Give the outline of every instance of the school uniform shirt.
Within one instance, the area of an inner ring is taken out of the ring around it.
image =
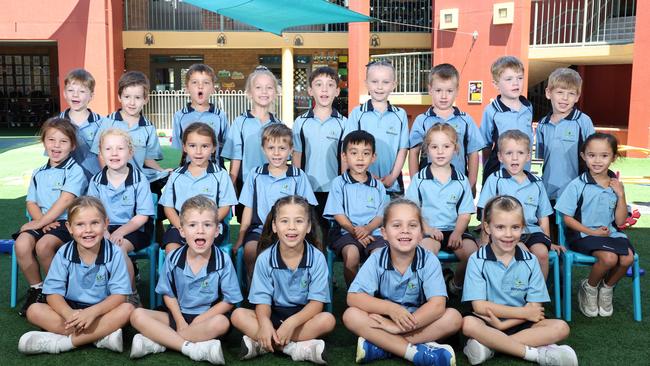
[[[536,153],[537,157],[544,160],[542,171],[542,180],[551,200],[556,200],[570,181],[576,178],[584,169],[579,153],[585,140],[596,131],[589,116],[574,107],[572,112],[556,124],[550,121],[551,113],[544,117],[538,124],[536,132]]]
[[[449,118],[445,119],[439,116],[434,111],[432,106],[424,113],[418,115],[412,125],[409,137],[409,148],[422,147],[421,154],[426,155],[426,147],[423,147],[424,138],[427,132],[432,126],[443,123],[449,124],[456,130],[459,149],[452,159],[452,164],[467,175],[467,169],[468,155],[479,151],[485,147],[486,143],[479,131],[479,130],[471,116],[461,111],[457,108],[453,106],[453,113]]]
[[[215,154],[215,159],[221,158],[221,152],[225,143],[226,137],[230,126],[226,113],[210,102],[208,111],[200,112],[191,107],[191,103],[188,103],[182,108],[174,113],[172,124],[172,135],[171,144],[172,148],[182,150],[183,145],[182,140],[183,134],[189,125],[196,122],[202,122],[212,127],[215,132],[218,148]]]
[[[410,313],[414,312],[423,304],[435,296],[448,297],[439,260],[435,255],[419,246],[416,246],[415,255],[412,262],[403,275],[393,267],[390,254],[391,250],[388,245],[379,250],[372,253],[362,266],[356,276],[348,291],[350,293],[365,293],[371,296],[391,301],[407,308]]]
[[[347,119],[337,111],[333,109],[330,117],[323,121],[316,117],[312,109],[295,119],[293,127],[293,137],[294,151],[302,153],[301,168],[307,175],[314,192],[329,192],[332,180],[339,176],[340,166],[340,158],[342,139]]]
[[[165,171],[161,172],[144,166],[145,160],[162,160],[162,154],[155,126],[141,114],[140,118],[138,123],[130,127],[128,123],[123,120],[119,110],[101,119],[99,129],[96,134],[93,143],[91,151],[96,154],[99,154],[99,149],[100,137],[103,131],[110,128],[117,128],[127,132],[130,136],[132,140],[134,149],[134,155],[131,162],[133,166],[142,171],[150,182],[164,178],[169,174]]]
[[[553,213],[553,209],[548,198],[546,191],[540,179],[536,176],[529,172],[524,170],[525,178],[520,184],[504,167],[502,169],[490,175],[483,186],[480,195],[477,206],[483,209],[491,198],[500,195],[510,195],[519,200],[523,207],[526,224],[527,232],[532,233],[543,232],[538,223],[539,218],[548,216]]]
[[[256,262],[248,298],[251,304],[263,304],[282,307],[289,307],[304,306],[310,301],[316,301],[324,303],[330,303],[329,282],[329,274],[325,257],[322,252],[305,240],[303,256],[297,268],[293,270],[286,265],[281,256],[279,243],[273,244],[259,255]]]
[[[155,289],[156,293],[176,299],[183,314],[202,314],[220,301],[224,301],[230,304],[236,304],[243,300],[235,271],[230,256],[226,255],[216,246],[212,245],[210,249],[210,257],[207,264],[195,274],[187,261],[188,246],[185,245],[169,253],[165,260],[164,267]]]
[[[155,213],[152,196],[149,183],[143,173],[138,170],[133,168],[132,164],[127,164],[128,169],[128,173],[125,181],[121,183],[118,187],[114,187],[108,180],[108,168],[106,167],[99,173],[95,175],[89,183],[87,195],[98,198],[103,204],[106,210],[111,225],[123,225],[129,222],[134,216],[139,215],[153,217]],[[138,230],[144,231],[144,226]]]
[[[160,201],[161,206],[175,208],[179,213],[183,204],[187,199],[198,195],[202,195],[213,200],[217,205],[217,207],[231,206],[237,204],[236,194],[231,180],[227,171],[215,163],[211,162],[203,173],[195,178],[189,170],[189,163],[177,168],[171,173],[163,191]]]
[[[99,303],[111,295],[128,295],[132,294],[131,284],[122,250],[107,239],[102,239],[99,245],[99,250],[95,262],[89,264],[82,261],[75,241],[70,241],[59,248],[53,260],[43,285],[43,294],[47,295],[56,294],[61,295],[67,300],[93,305]]]
[[[462,298],[463,302],[483,300],[502,305],[518,307],[524,306],[530,302],[542,303],[551,301],[550,299],[544,278],[539,265],[537,258],[529,252],[521,249],[519,245],[515,246],[515,254],[507,266],[497,258],[493,250],[493,244],[487,244],[471,255],[468,261],[466,272]]]
[[[451,166],[451,175],[449,180],[445,183],[438,181],[431,172],[429,164],[414,176],[406,192],[406,198],[415,202],[421,207],[423,216],[429,226],[436,228],[442,231],[449,231],[455,229],[457,219],[460,214],[473,214],[475,211],[471,189],[468,180],[465,175]]]
[[[261,234],[261,229],[272,207],[278,199],[291,195],[299,195],[306,199],[310,205],[317,206],[317,201],[305,173],[301,170],[292,166],[288,165],[285,173],[280,176],[276,177],[270,174],[268,164],[265,164],[252,170],[248,175],[239,198],[239,203],[252,209],[253,215],[250,228]]]
[[[323,216],[330,220],[334,220],[334,216],[339,215],[345,215],[352,223],[355,227],[365,225],[372,221],[376,217],[382,217],[385,207],[388,202],[388,197],[383,184],[367,172],[367,180],[364,182],[358,182],[347,171],[334,179],[324,210]],[[371,234],[377,236],[381,235],[380,229],[376,228]],[[344,235],[348,232],[341,227],[341,234]]]
[[[381,178],[388,175],[392,172],[399,149],[408,149],[409,145],[408,126],[408,120],[405,110],[389,103],[387,109],[382,113],[375,110],[370,99],[367,102],[357,107],[351,112],[347,121],[344,133],[344,137],[351,132],[357,130],[364,130],[370,133],[375,137],[376,143],[376,153],[377,159],[369,168],[370,173]],[[399,192],[402,188],[398,181],[401,179],[396,179],[393,185],[386,190],[389,192]]]
[[[77,127],[76,140],[76,148],[71,154],[83,169],[87,179],[89,179],[101,170],[97,155],[91,152],[92,144],[98,129],[101,118],[99,114],[95,113],[88,109],[89,113],[88,119],[80,125],[74,125]],[[69,108],[60,113],[59,117],[71,120],[69,114],[70,110]]]
[[[616,238],[624,238],[628,237],[614,226],[616,206],[618,202],[618,198],[611,187],[604,188],[597,183],[588,171],[571,181],[557,201],[555,209],[564,215],[573,217],[583,225],[594,230],[602,226],[608,227],[610,231],[609,237]],[[588,236],[587,234],[567,229],[567,238],[570,241]],[[608,174],[610,178],[616,178],[616,175],[610,170]]]
[[[268,162],[263,152],[262,145],[262,131],[269,125],[282,122],[269,112],[270,118],[265,124],[251,114],[250,110],[237,117],[231,124],[222,152],[222,157],[232,160],[241,160],[240,173],[242,181],[245,182],[251,170],[256,167]]]
[[[56,167],[51,166],[49,161],[43,166],[34,170],[29,186],[27,194],[26,201],[33,202],[37,204],[44,215],[49,210],[59,198],[62,192],[68,192],[78,197],[85,192],[88,182],[83,170],[73,157],[70,156]],[[67,219],[67,210],[66,210],[55,220],[62,220]]]

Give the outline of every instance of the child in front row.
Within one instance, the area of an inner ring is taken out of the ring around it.
[[[259,252],[249,293],[249,302],[255,306],[254,310],[239,308],[234,311],[231,318],[233,325],[244,334],[241,344],[241,359],[249,359],[262,354],[279,350],[292,357],[293,361],[309,361],[320,364],[325,364],[325,343],[319,337],[329,333],[334,329],[335,319],[333,315],[323,311],[324,304],[330,302],[329,283],[329,275],[322,245],[318,239],[318,225],[310,203],[302,197],[294,195],[281,198],[274,204],[264,226],[263,235],[259,245]]]
[[[419,246],[423,236],[423,221],[419,207],[412,201],[399,198],[388,203],[383,218],[382,234],[389,245],[373,253],[363,265],[349,289],[347,297],[348,308],[343,315],[345,326],[359,337],[357,344],[356,363],[363,363],[388,358],[393,354],[419,365],[455,365],[455,355],[451,346],[434,342],[457,333],[461,325],[461,315],[456,309],[446,308],[447,295],[440,264],[435,255]]]
[[[215,239],[219,234],[218,208],[214,201],[204,196],[195,196],[185,201],[182,206],[180,231],[188,244],[176,249],[167,256],[155,291],[163,296],[165,311],[157,311],[140,308],[131,314],[131,325],[141,333],[134,335],[130,358],[139,358],[148,354],[164,352],[168,348],[176,350],[196,361],[208,361],[214,364],[225,364],[220,341],[214,339],[225,334],[231,325],[225,314],[231,310],[234,304],[243,300],[230,257],[213,245]]]
[[[29,286],[25,302],[18,313],[24,317],[28,307],[35,302],[44,300],[41,294],[43,285],[40,268],[47,274],[52,260],[60,246],[71,239],[70,234],[66,228],[67,210],[72,201],[86,191],[87,180],[82,168],[71,155],[76,146],[76,129],[69,120],[53,117],[44,122],[42,126],[40,139],[44,146],[48,159],[47,163],[33,172],[26,199],[26,208],[31,220],[20,228],[18,233],[12,234],[15,241],[14,248],[18,264]]]
[[[471,302],[473,314],[463,318],[463,334],[469,338],[463,351],[472,365],[480,364],[493,357],[496,351],[544,365],[565,366],[578,366],[577,356],[569,345],[559,345],[554,344],[567,338],[570,330],[567,323],[559,319],[545,319],[544,310],[541,303],[551,301],[537,259],[520,245],[520,238],[526,226],[523,208],[517,199],[511,196],[496,196],[486,203],[484,213],[483,226],[491,241],[471,256],[468,264],[462,301]]]
[[[68,219],[65,224],[73,239],[64,245],[58,250],[45,280],[43,292],[47,297],[47,303],[35,303],[27,309],[27,320],[45,331],[29,331],[20,338],[18,346],[19,351],[26,354],[49,353],[55,354],[68,351],[86,344],[94,343],[97,348],[105,348],[115,352],[123,352],[122,327],[127,324],[134,305],[124,302],[132,290],[122,250],[103,236],[108,227],[108,218],[102,203],[94,197],[84,196],[75,199],[69,210]]]
[[[184,203],[188,199],[197,195],[201,195],[212,199],[218,207],[218,218],[221,223],[231,210],[231,206],[237,203],[235,192],[232,183],[228,177],[227,171],[212,160],[214,153],[218,147],[218,142],[214,130],[207,124],[198,121],[188,126],[183,133],[183,150],[187,158],[185,163],[171,173],[160,199],[160,204],[163,208],[165,215],[170,222],[170,226],[163,236],[161,244],[167,253],[183,245],[184,241],[180,233],[181,220],[179,214]],[[218,246],[225,238],[221,236],[214,241]]]
[[[360,262],[365,260],[372,252],[386,245],[386,241],[381,237],[380,228],[387,197],[384,186],[368,172],[368,168],[376,158],[375,151],[375,139],[371,134],[362,130],[352,132],[344,138],[341,159],[346,162],[348,170],[334,179],[323,215],[330,220],[334,220],[336,225],[332,229],[329,238],[329,246],[337,255],[342,257],[344,266],[344,276],[347,287],[351,284],[357,274]]]
[[[626,235],[616,227],[625,223],[628,213],[623,184],[609,168],[618,156],[618,146],[616,138],[611,134],[596,133],[586,138],[581,155],[586,164],[588,171],[571,181],[558,199],[555,209],[562,214],[566,229],[566,239],[569,248],[577,252],[596,257],[597,261],[592,267],[588,277],[581,282],[578,294],[579,306],[582,313],[587,317],[604,316],[611,316],[613,312],[613,289],[620,279],[625,276],[628,268],[634,263],[634,249]]]
[[[454,274],[445,275],[445,280],[451,295],[460,296],[462,289],[466,265],[469,257],[478,247],[472,235],[468,233],[467,229],[471,216],[475,211],[471,189],[468,178],[451,164],[451,160],[458,150],[457,132],[450,124],[443,123],[432,126],[426,133],[423,145],[431,162],[414,176],[406,193],[407,198],[417,203],[422,209],[422,213],[425,219],[423,229],[424,237],[421,246],[437,255],[440,250],[451,251],[458,257],[459,261]]]

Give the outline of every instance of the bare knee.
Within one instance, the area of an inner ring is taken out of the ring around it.
[[[358,248],[353,245],[347,245],[342,252],[342,256],[345,266],[345,267],[349,268],[358,266],[360,262],[360,254]]]
[[[548,250],[545,245],[540,244],[536,244],[531,247],[531,251],[535,256],[538,260],[539,262],[543,263],[548,262],[549,254]]]
[[[607,268],[612,268],[618,264],[618,257],[619,256],[614,253],[606,252],[597,256],[598,260],[599,263]]]
[[[224,334],[228,329],[230,325],[230,323],[228,319],[223,315],[222,314],[218,314],[210,319],[209,322],[209,329],[213,329],[216,333],[216,335]]]
[[[14,247],[15,252],[17,257],[20,258],[33,255],[33,253],[36,242],[32,236],[28,234],[24,233],[19,236],[15,242]]]
[[[138,327],[144,323],[145,323],[148,318],[149,318],[145,309],[141,308],[135,308],[131,313],[130,318],[130,322],[134,327]]]
[[[351,330],[358,329],[363,322],[366,317],[364,312],[357,308],[353,307],[348,307],[343,314],[342,319],[344,324],[347,328]]]
[[[119,318],[123,318],[125,321],[129,319],[131,314],[135,309],[134,305],[126,302],[121,304],[118,307],[113,310],[115,313]]]
[[[628,255],[619,257],[619,265],[626,268],[632,265],[634,261],[634,255],[630,252]]]
[[[465,336],[472,337],[476,334],[479,329],[484,326],[484,322],[481,320],[473,316],[467,316],[462,319],[462,332]]]
[[[460,330],[463,324],[463,318],[460,313],[455,309],[451,308],[447,308],[445,312],[445,316],[447,321],[447,324],[451,330]]]
[[[61,244],[57,241],[53,241],[40,239],[35,246],[36,253],[39,258],[49,258],[53,257],[57,249]]]
[[[336,320],[332,314],[328,312],[320,312],[313,320],[315,321],[317,329],[321,330],[324,333],[322,334],[332,332],[336,324]]]
[[[558,335],[561,339],[565,339],[569,336],[570,332],[570,328],[568,324],[565,321],[556,319],[554,322],[553,327],[554,333]]]
[[[233,311],[233,312],[231,316],[231,321],[234,326],[238,328],[246,321],[247,315],[247,309],[242,308],[238,308]]]

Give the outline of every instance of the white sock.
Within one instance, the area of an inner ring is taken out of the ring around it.
[[[407,346],[406,351],[404,357],[407,360],[412,362],[416,353],[417,353],[417,349],[416,346],[409,343]]]
[[[39,282],[39,283],[31,285],[29,286],[32,288],[38,289],[42,289],[43,287],[43,282]]]
[[[75,347],[72,342],[72,334],[68,336],[63,337],[58,341],[57,342],[57,348],[58,348],[60,352],[65,352],[75,348]]]
[[[525,351],[524,360],[530,361],[533,362],[537,362],[538,358],[538,349],[535,347],[525,346]]]
[[[297,345],[296,342],[291,341],[287,343],[287,344],[283,349],[283,353],[288,354],[286,355],[292,356],[294,351],[295,351]]]
[[[193,342],[185,341],[183,344],[181,351],[182,354],[187,356],[189,357],[192,350],[194,349],[195,345]]]
[[[614,287],[615,286],[611,286],[607,285],[608,284],[604,281],[602,281],[602,287],[607,288],[605,289],[610,289]]]

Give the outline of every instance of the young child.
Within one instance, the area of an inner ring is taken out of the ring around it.
[[[99,127],[100,115],[89,110],[88,105],[92,100],[94,95],[95,80],[89,72],[83,69],[73,69],[64,77],[64,98],[69,107],[58,116],[70,120],[77,128],[77,135],[76,147],[72,155],[84,170],[87,179],[98,173],[101,169],[96,155],[91,152],[92,144],[96,133]]]
[[[179,213],[184,202],[191,197],[198,195],[206,196],[214,201],[218,208],[218,218],[221,223],[231,210],[231,206],[238,203],[233,185],[229,178],[226,170],[211,160],[218,147],[216,135],[213,129],[208,124],[197,122],[188,126],[184,131],[182,140],[184,153],[189,161],[173,171],[168,180],[160,200],[160,204],[163,208],[165,215],[169,220],[170,226],[163,236],[161,244],[168,253],[184,244],[180,231],[181,221]],[[220,235],[214,242],[218,245],[223,241],[224,237]]]
[[[214,364],[225,364],[220,341],[214,338],[224,335],[231,325],[225,314],[231,310],[234,304],[243,300],[230,257],[213,245],[215,239],[219,234],[218,208],[214,201],[204,196],[195,196],[185,201],[182,206],[180,231],[188,244],[168,254],[155,291],[162,295],[166,311],[157,311],[140,308],[135,310],[131,316],[131,325],[142,334],[134,335],[130,358],[139,358],[148,354],[164,352],[168,348],[176,350],[196,361],[208,361]]]
[[[26,199],[26,207],[31,221],[23,225],[18,232],[13,235],[15,252],[18,264],[30,287],[24,304],[18,313],[24,317],[28,307],[35,302],[44,300],[41,294],[43,285],[40,269],[47,273],[51,262],[58,248],[65,242],[71,240],[70,234],[64,224],[67,217],[67,209],[74,199],[86,191],[87,181],[83,170],[71,155],[76,146],[76,129],[69,120],[53,117],[44,122],[41,128],[40,138],[48,158],[48,162],[33,172]]]
[[[318,203],[316,210],[324,237],[324,242],[329,242],[327,235],[329,228],[329,222],[322,217],[332,182],[341,173],[341,146],[343,133],[347,119],[331,106],[340,92],[339,85],[340,80],[337,72],[329,67],[320,67],[312,72],[309,78],[308,94],[315,100],[312,109],[296,119],[293,126],[293,135],[294,151],[292,157],[292,164],[304,171],[309,179]]]
[[[394,68],[390,62],[384,61],[374,61],[367,65],[366,78],[366,86],[371,99],[354,109],[349,116],[344,134],[345,135],[355,130],[364,130],[372,133],[376,141],[378,159],[371,165],[369,170],[372,175],[383,183],[389,193],[393,195],[403,192],[404,188],[402,180],[402,168],[406,160],[408,145],[408,120],[404,109],[391,105],[388,99],[390,94],[396,86]],[[343,172],[348,168],[343,164]]]
[[[452,64],[437,64],[429,73],[429,93],[432,98],[432,105],[427,112],[417,116],[410,131],[409,140],[409,170],[411,177],[426,165],[427,159],[421,159],[426,156],[426,151],[422,151],[422,145],[426,132],[431,126],[441,123],[447,123],[453,126],[458,136],[457,140],[462,141],[456,154],[451,161],[455,168],[463,172],[468,178],[471,187],[475,187],[478,173],[479,157],[479,151],[485,147],[485,142],[479,130],[471,116],[453,106],[459,90],[459,73]]]
[[[383,185],[368,172],[368,168],[375,161],[375,139],[371,134],[362,130],[350,132],[344,139],[341,160],[346,162],[348,170],[334,179],[324,212],[325,217],[329,220],[334,220],[336,224],[330,237],[330,248],[343,258],[346,285],[350,285],[356,276],[360,262],[368,257],[370,253],[386,245],[386,241],[381,236],[380,228],[387,198],[386,191]]]
[[[437,255],[440,250],[453,251],[459,259],[455,273],[444,276],[451,295],[460,296],[462,289],[465,269],[469,256],[477,250],[477,245],[472,235],[468,233],[467,229],[471,216],[475,211],[471,190],[467,177],[450,163],[454,155],[458,150],[457,134],[455,129],[447,123],[433,125],[426,133],[423,144],[431,163],[421,170],[414,176],[406,193],[407,198],[417,203],[422,208],[422,212],[425,219],[423,228],[424,236],[421,246]]]
[[[27,320],[45,331],[29,331],[20,338],[18,346],[19,351],[26,354],[47,353],[61,353],[86,344],[94,343],[97,348],[105,348],[115,352],[123,352],[122,327],[127,323],[134,306],[126,302],[126,296],[132,292],[123,252],[103,236],[108,227],[108,217],[101,202],[93,197],[83,196],[75,199],[70,207],[68,218],[65,224],[73,239],[58,250],[45,280],[42,293],[47,296],[47,303],[34,303],[27,310]]]
[[[133,144],[128,133],[120,129],[112,128],[102,131],[99,148],[102,159],[105,163],[104,169],[93,177],[89,183],[87,195],[98,198],[102,203],[108,215],[109,223],[108,230],[109,240],[122,249],[131,283],[135,303],[140,303],[135,283],[134,267],[133,263],[127,256],[129,252],[140,250],[150,245],[152,234],[152,225],[147,225],[155,214],[151,191],[147,180],[143,173],[135,168],[129,163],[133,156]]]
[[[293,148],[291,129],[283,124],[273,124],[266,127],[262,133],[262,149],[268,163],[258,167],[251,171],[240,194],[239,201],[244,207],[238,238],[232,249],[235,254],[240,246],[244,244],[244,258],[249,280],[254,267],[258,251],[257,246],[261,236],[264,223],[274,204],[279,198],[290,195],[298,195],[305,198],[310,204],[316,206],[317,202],[306,174],[301,170],[295,167],[287,165],[287,159]]]
[[[536,130],[536,156],[544,160],[542,179],[550,200],[554,203],[569,183],[585,170],[584,164],[579,155],[587,137],[596,132],[590,118],[575,106],[580,96],[581,91],[582,79],[576,71],[566,68],[558,68],[549,75],[546,97],[551,101],[552,112],[540,120]]]
[[[546,285],[537,260],[532,254],[522,248],[519,241],[526,224],[523,208],[517,199],[511,196],[498,196],[493,198],[485,205],[483,226],[491,241],[471,256],[468,264],[462,300],[471,303],[474,313],[463,319],[463,334],[469,338],[463,351],[472,365],[480,364],[493,357],[496,351],[544,365],[578,365],[576,354],[568,345],[557,346],[555,343],[567,338],[570,330],[567,323],[559,319],[545,319],[544,310],[541,303],[550,301]]]
[[[483,186],[477,206],[482,209],[491,198],[500,195],[510,195],[518,199],[524,209],[524,216],[526,223],[525,232],[522,236],[522,241],[535,256],[539,262],[544,279],[547,279],[549,268],[548,257],[550,249],[563,250],[561,246],[553,246],[550,237],[548,216],[554,212],[548,198],[547,193],[540,179],[524,169],[524,165],[530,161],[530,141],[527,135],[518,130],[510,130],[502,133],[498,140],[498,158],[504,168],[490,175]],[[488,243],[487,232],[483,230],[481,236],[481,244]]]
[[[382,234],[389,245],[372,254],[363,265],[348,292],[347,301],[349,307],[342,316],[346,327],[358,336],[356,362],[363,363],[388,358],[393,354],[419,365],[455,365],[455,355],[452,347],[434,342],[457,333],[460,329],[462,318],[457,310],[446,307],[447,294],[439,262],[435,255],[419,246],[423,236],[423,221],[419,207],[410,200],[399,198],[388,203],[383,219]]]
[[[172,137],[171,139],[172,147],[179,150],[183,149],[182,137],[186,128],[191,124],[195,122],[202,122],[208,124],[215,132],[219,148],[217,150],[214,156],[214,161],[218,161],[220,166],[224,167],[221,153],[229,127],[229,123],[225,111],[220,110],[213,104],[209,102],[210,95],[214,93],[215,89],[216,76],[214,71],[210,66],[203,64],[193,64],[188,69],[185,76],[185,83],[186,89],[190,96],[190,103],[174,113],[172,124]],[[181,164],[187,161],[182,159]]]
[[[595,133],[588,137],[584,143],[581,156],[589,170],[571,181],[558,199],[555,209],[563,215],[563,219],[567,228],[566,237],[569,248],[578,252],[596,257],[597,261],[592,267],[588,277],[581,282],[578,295],[580,311],[587,317],[604,316],[611,316],[613,312],[612,300],[614,287],[624,275],[633,262],[634,249],[625,234],[616,228],[623,224],[628,215],[623,184],[612,171],[608,169],[618,156],[617,139],[611,134]]]
[[[533,133],[532,126],[533,110],[532,105],[522,94],[524,86],[524,64],[514,56],[504,56],[499,58],[492,64],[491,69],[493,83],[500,93],[484,110],[480,127],[480,131],[487,145],[483,152],[484,167],[482,183],[492,174],[500,169],[498,158],[498,137],[507,130],[516,129],[527,134],[531,142],[533,141]],[[526,163],[525,169],[530,171],[530,163]],[[532,151],[532,144],[529,149]]]
[[[309,361],[320,364],[325,364],[325,342],[317,338],[329,333],[334,329],[335,319],[333,315],[323,311],[324,303],[330,303],[327,265],[321,244],[316,235],[318,228],[312,208],[307,200],[297,195],[291,195],[279,199],[273,206],[266,220],[249,295],[249,303],[256,305],[254,310],[239,308],[234,311],[231,318],[233,326],[244,333],[241,344],[241,359],[249,359],[265,353],[280,350],[291,357],[295,361]]]

